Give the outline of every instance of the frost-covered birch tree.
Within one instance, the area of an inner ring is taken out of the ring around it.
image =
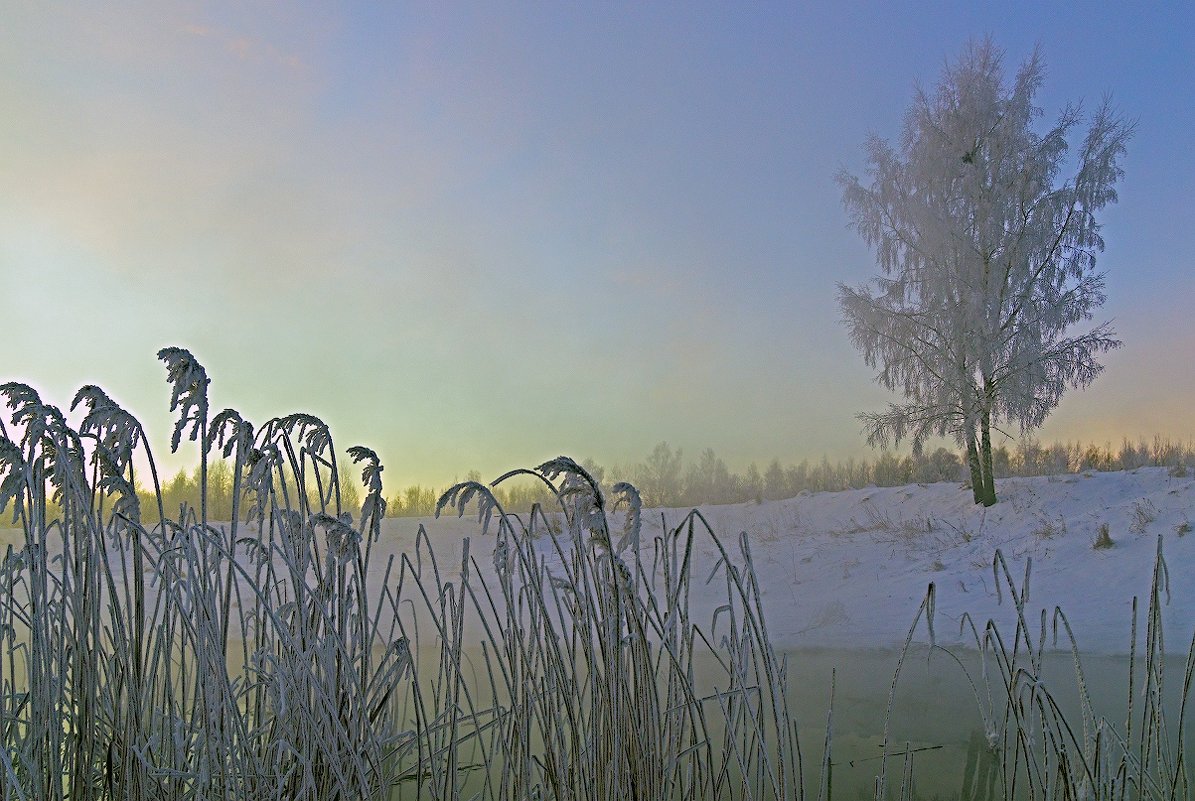
[[[1022,64],[1010,86],[1006,85],[1001,50],[989,39],[970,43],[956,62],[947,65],[934,92],[917,89],[896,148],[874,135],[867,140],[866,182],[844,171],[838,178],[853,226],[874,251],[882,274],[863,287],[839,286],[839,304],[851,339],[884,387],[903,394],[903,402],[890,404],[886,411],[859,415],[872,446],[908,438],[916,451],[930,435],[954,437],[965,450],[976,503],[996,503],[991,456],[992,430],[1005,421],[1026,431],[1041,425],[1068,388],[1088,386],[1102,369],[1096,356],[1119,345],[1109,323],[1082,326],[1105,301],[1103,274],[1096,271],[1096,258],[1104,246],[1096,213],[1116,198],[1115,186],[1123,173],[1121,164],[1133,127],[1105,100],[1086,118],[1080,103],[1064,107],[1053,126],[1039,132],[1042,110],[1033,104],[1045,72],[1037,51]]]

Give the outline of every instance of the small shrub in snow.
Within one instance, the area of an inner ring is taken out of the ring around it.
[[[1096,539],[1093,544],[1093,548],[1097,549],[1105,549],[1113,547],[1114,543],[1110,536],[1109,527],[1107,523],[1102,523],[1099,528]]]
[[[976,537],[976,532],[971,531],[965,523],[957,526],[947,520],[942,521],[957,534],[963,543],[969,543]],[[979,532],[982,532],[984,518],[980,519]]]
[[[1158,514],[1157,509],[1151,501],[1147,499],[1135,501],[1132,516],[1132,521],[1130,530],[1137,534],[1143,534],[1148,526],[1157,519]]]
[[[1066,534],[1066,527],[1065,520],[1060,516],[1056,522],[1046,518],[1042,518],[1038,525],[1032,532],[1034,537],[1039,540],[1044,539],[1051,539],[1058,535]]]
[[[1175,526],[1175,531],[1178,536],[1184,536],[1192,531],[1192,526],[1190,522],[1185,520]]]

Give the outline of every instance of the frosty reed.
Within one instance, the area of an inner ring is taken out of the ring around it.
[[[0,797],[7,799],[562,799],[828,799],[833,797],[833,708],[820,741],[802,750],[786,690],[800,668],[777,654],[770,640],[748,537],[724,543],[697,509],[644,542],[644,508],[636,487],[620,482],[607,494],[585,468],[565,456],[482,483],[468,480],[444,492],[435,511],[475,509],[485,548],[464,541],[458,565],[438,562],[431,533],[421,525],[410,552],[379,557],[386,505],[378,456],[366,446],[347,449],[366,490],[356,521],[346,512],[344,480],[328,426],[311,415],[291,414],[255,426],[231,409],[211,414],[208,374],[187,350],[163,349],[175,420],[171,448],[194,442],[199,458],[199,502],[167,509],[153,453],[141,424],[97,386],[83,387],[71,406],[83,418],[77,427],[27,385],[0,386],[12,422],[0,422],[0,506],[20,528],[0,567]],[[1068,721],[1039,674],[1046,628],[1035,639],[1027,613],[1028,568],[1019,588],[1000,553],[992,567],[1012,597],[1017,627],[1009,640],[993,622],[971,627],[983,670],[971,678],[985,734],[985,798],[1187,798],[1183,719],[1168,722],[1162,705],[1164,653],[1159,610],[1169,581],[1160,546],[1146,621],[1142,702],[1131,693],[1124,722],[1096,718],[1066,617],[1056,611],[1053,624],[1073,649],[1082,720]],[[933,632],[934,592],[932,584],[909,630],[891,682],[875,788],[877,798],[912,796],[913,751],[889,741],[887,720],[916,627]],[[693,619],[694,555],[701,549],[716,552],[719,599],[711,621]],[[497,489],[514,478],[539,482],[552,502],[516,515],[503,508]],[[231,520],[215,520],[209,507],[209,466],[215,458],[232,464]],[[1183,712],[1195,661],[1189,657],[1180,695]]]
[[[485,582],[467,540],[457,581],[442,573],[422,527],[415,551],[374,565],[385,507],[379,459],[368,447],[349,448],[367,491],[356,523],[343,509],[342,480],[328,426],[301,413],[253,425],[231,408],[211,414],[207,372],[187,350],[161,350],[171,388],[172,448],[195,442],[199,458],[200,502],[166,510],[154,457],[141,424],[97,386],[81,388],[71,406],[85,415],[77,428],[27,385],[1,386],[12,424],[0,427],[0,503],[22,531],[0,569],[0,772],[5,799],[274,799],[457,798],[463,789],[480,798],[793,798],[804,788],[795,729],[783,703],[787,669],[769,644],[746,539],[732,555],[696,511],[652,543],[650,563],[640,556],[640,500],[630,484],[614,487],[615,502],[626,507],[621,532],[612,532],[606,500],[592,476],[563,456],[529,472],[546,487],[556,507],[535,506],[525,520],[503,511],[491,489],[472,481],[446,492],[439,508],[477,501],[480,517],[496,524],[496,577]],[[687,613],[694,540],[707,536],[721,551],[726,600],[713,627],[696,626]],[[218,456],[232,463],[232,520],[214,521],[208,507],[208,464]],[[564,573],[548,575],[531,544],[550,536]],[[703,689],[694,678],[694,660],[707,657],[716,663],[719,678]],[[154,514],[143,515],[137,487],[147,471]]]

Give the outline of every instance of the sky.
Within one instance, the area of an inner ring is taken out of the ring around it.
[[[1089,390],[1068,394],[1038,437],[1102,443],[1159,435],[1187,441],[1194,435],[1195,202],[1195,8],[1189,4],[891,3],[418,4],[30,3],[12,1],[0,35],[0,291],[4,295],[0,379],[31,382],[50,402],[65,406],[82,383],[97,383],[145,422],[166,465],[195,463],[194,450],[167,457],[171,420],[159,347],[188,347],[210,372],[213,409],[233,406],[257,423],[295,410],[318,414],[330,424],[339,449],[368,444],[381,454],[389,486],[448,482],[475,468],[487,477],[563,453],[609,465],[641,461],[660,440],[693,454],[711,447],[736,470],[754,462],[869,456],[856,414],[899,399],[878,386],[840,324],[835,285],[863,283],[877,272],[874,258],[849,224],[834,177],[842,169],[861,175],[868,133],[895,140],[917,83],[930,88],[970,38],[989,35],[1005,50],[1008,73],[1040,45],[1048,73],[1037,99],[1048,121],[1070,100],[1094,107],[1105,94],[1136,124],[1116,205],[1103,212],[1108,300],[1102,311],[1124,343]]]

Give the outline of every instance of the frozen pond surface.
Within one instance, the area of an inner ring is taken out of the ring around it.
[[[914,649],[905,660],[895,694],[890,722],[887,772],[890,787],[899,784],[906,749],[911,749],[916,793],[918,798],[985,799],[998,788],[999,757],[987,747],[982,723],[988,696],[981,686],[978,699],[957,663],[945,654],[923,647]],[[872,800],[875,777],[879,772],[884,715],[891,681],[899,653],[888,649],[809,649],[790,653],[790,705],[799,723],[806,772],[818,777],[832,669],[836,679],[832,752],[834,798]],[[1125,656],[1096,655],[1083,657],[1083,669],[1096,711],[1123,730],[1127,691],[1128,660]],[[1047,655],[1042,675],[1070,720],[1079,721],[1079,696],[1070,654]],[[1185,657],[1167,659],[1167,714],[1176,718]],[[979,676],[979,658],[974,651],[955,651],[974,678]],[[1137,659],[1135,683],[1139,685],[1143,660]],[[993,694],[1001,690],[993,672]],[[1188,735],[1188,749],[1195,744]],[[1002,709],[996,696],[996,712]]]

